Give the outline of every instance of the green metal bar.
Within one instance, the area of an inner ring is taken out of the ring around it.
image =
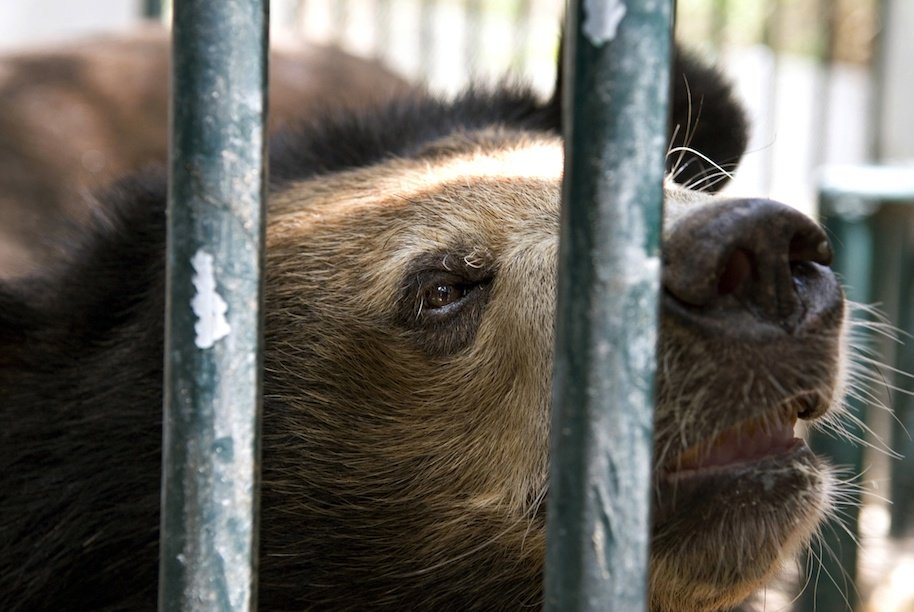
[[[845,223],[865,224],[873,236],[871,248],[871,269],[862,273],[873,286],[871,292],[854,299],[876,303],[893,324],[899,328],[899,344],[887,344],[883,357],[889,367],[875,373],[886,378],[886,383],[898,388],[889,398],[889,407],[894,415],[890,446],[901,458],[891,462],[890,496],[891,502],[891,537],[900,538],[914,535],[914,400],[914,326],[914,173],[907,167],[875,166],[835,167],[823,180],[823,193],[829,200],[833,215],[845,218]]]
[[[889,406],[894,416],[890,447],[901,458],[891,462],[890,498],[891,502],[891,536],[898,538],[914,535],[914,398],[910,394],[914,391],[914,274],[914,171],[906,167],[875,166],[838,167],[825,177],[825,193],[836,203],[829,208],[850,222],[865,224],[874,237],[871,247],[872,266],[867,275],[872,287],[871,293],[862,299],[878,304],[880,309],[898,329],[900,343],[886,343],[880,357],[889,367],[873,373],[885,378],[885,384],[899,388],[889,397]],[[876,382],[873,391],[878,392],[881,385]]]
[[[672,1],[592,1],[582,0],[570,3],[565,41],[565,92],[566,160],[560,240],[551,478],[547,517],[546,610],[565,612],[646,609],[648,565],[655,356],[658,315],[662,187],[667,119]]]
[[[850,300],[865,304],[877,303],[890,319],[911,329],[911,309],[914,251],[914,174],[909,170],[884,167],[833,167],[823,177],[820,187],[821,208],[825,225],[837,247],[833,267],[841,276]],[[844,491],[841,515],[830,520],[822,531],[821,550],[813,551],[817,561],[806,566],[813,568],[810,583],[799,601],[799,610],[855,610],[859,604],[856,582],[859,551],[854,537],[858,534],[860,492],[853,490]],[[891,465],[892,535],[900,535],[911,527],[910,509],[914,503],[914,445],[901,424],[914,424],[910,399],[896,394],[890,406],[898,420],[893,431],[891,448],[904,457]],[[845,470],[844,478],[860,475],[864,469],[864,449],[862,444],[814,430],[810,436],[810,446],[831,463]],[[868,404],[860,399],[849,399],[848,412],[860,421],[845,417],[842,426],[853,438],[864,439],[865,433],[858,423],[867,419]],[[911,347],[902,347],[894,359],[886,353],[890,367],[911,373]],[[855,335],[855,343],[863,342],[875,349],[878,339],[861,328]],[[911,388],[911,378],[901,375],[893,384]],[[880,396],[879,382],[867,390],[874,396]],[[885,371],[887,382],[892,383],[890,371]]]
[[[175,0],[173,16],[172,133],[168,219],[163,480],[159,610],[195,609],[250,610],[256,607],[257,529],[261,363],[261,281],[265,187],[265,135],[268,2],[257,0]]]
[[[148,18],[157,19],[161,17],[162,11],[162,0],[144,0],[143,5],[143,15]]]
[[[798,600],[798,610],[812,612],[826,610],[838,612],[855,610],[859,601],[856,584],[858,547],[855,538],[858,533],[860,494],[858,490],[847,490],[842,496],[842,512],[827,520],[811,552],[813,559],[803,565],[809,569],[808,584]],[[834,199],[824,196],[820,203],[826,229],[834,244],[838,245],[832,267],[842,278],[849,299],[862,303],[870,303],[872,294],[869,280],[873,261],[873,234],[865,218],[856,212],[845,216],[836,212]],[[864,457],[863,446],[859,443],[818,430],[811,430],[808,441],[811,449],[842,470],[841,479],[862,473]],[[847,414],[842,420],[842,426],[849,435],[861,441],[866,434],[858,423],[865,421],[867,414],[867,403],[850,397],[847,401]]]
[[[899,389],[893,396],[893,411],[897,419],[894,424],[891,444],[894,451],[902,458],[893,464],[891,484],[891,536],[897,539],[914,537],[914,192],[907,207],[907,223],[901,226],[906,232],[905,246],[901,256],[906,264],[900,274],[898,319],[896,319],[904,344],[899,347],[896,362],[896,368],[907,375],[896,376],[895,383]]]

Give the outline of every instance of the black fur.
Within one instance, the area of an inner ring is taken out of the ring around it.
[[[531,91],[503,89],[494,92],[470,91],[449,103],[428,96],[404,99],[366,114],[341,114],[337,117],[313,119],[310,124],[276,135],[271,144],[271,180],[276,188],[286,182],[353,167],[365,166],[391,156],[408,156],[425,143],[457,130],[469,130],[493,124],[509,125],[516,128],[556,132],[562,130],[558,93],[546,104],[540,103]],[[672,147],[689,146],[725,168],[732,170],[743,154],[747,143],[747,123],[742,107],[734,101],[730,86],[717,70],[687,53],[677,50],[671,71],[671,120],[669,141]],[[666,170],[676,170],[675,179],[684,185],[716,170],[712,164],[689,152],[669,156]],[[709,183],[707,190],[716,191],[725,181]]]
[[[687,147],[702,154],[698,155],[690,151],[670,154],[667,159],[667,171],[672,173],[677,183],[694,186],[698,190],[716,192],[727,182],[726,177],[720,176],[715,164],[732,173],[745,150],[748,139],[748,124],[742,108],[732,102],[731,86],[715,68],[704,64],[689,54],[678,49],[671,74],[671,150],[681,147]]]
[[[81,244],[72,246],[72,264],[37,277],[0,284],[0,469],[3,493],[0,502],[0,610],[74,609],[154,609],[158,549],[163,329],[165,176],[158,171],[121,182],[103,195],[94,225]],[[273,141],[271,160],[272,190],[282,189],[290,181],[370,164],[391,156],[410,156],[430,141],[457,130],[469,130],[495,124],[530,130],[559,131],[559,112],[555,103],[542,104],[530,93],[511,89],[492,92],[471,91],[451,103],[415,96],[360,115],[339,115],[281,135]],[[686,72],[694,107],[701,106],[701,120],[690,144],[720,162],[736,161],[745,145],[745,119],[718,75],[693,61],[681,59],[677,71]],[[687,123],[683,78],[674,75],[674,125]],[[697,176],[700,168],[691,166],[680,178]]]

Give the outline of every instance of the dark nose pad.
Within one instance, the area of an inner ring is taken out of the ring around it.
[[[664,263],[663,281],[665,290],[681,303],[703,310],[747,310],[760,320],[777,325],[790,332],[801,325],[810,306],[841,298],[829,267],[833,253],[826,236],[815,222],[790,207],[768,200],[748,199],[713,202],[691,212],[674,226],[663,247]],[[821,289],[833,295],[821,296]]]

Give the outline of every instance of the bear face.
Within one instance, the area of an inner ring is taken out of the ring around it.
[[[557,107],[520,92],[470,93],[450,104],[414,96],[365,114],[344,116],[319,128],[280,136],[274,145],[266,266],[260,603],[264,609],[511,609],[538,605],[542,598],[557,243],[562,156]],[[781,205],[759,200],[725,200],[668,183],[665,194],[663,305],[661,317],[650,590],[653,610],[715,610],[738,603],[771,574],[780,559],[811,534],[829,503],[829,471],[792,434],[796,418],[817,418],[841,403],[844,300],[828,266],[828,242],[812,222]],[[6,421],[0,452],[5,497],[0,506],[0,597],[5,609],[68,606],[148,609],[155,599],[161,424],[164,204],[164,177],[155,173],[117,185],[106,195],[103,224],[85,236],[71,267],[0,285],[0,395]],[[705,102],[705,116],[742,118],[717,77],[687,60],[692,95],[722,94]],[[711,139],[721,162],[733,158],[746,142],[698,130],[692,145]]]
[[[304,566],[319,566],[328,602],[363,588],[365,600],[426,601],[432,609],[459,601],[461,607],[489,609],[537,603],[543,555],[551,362],[562,149],[558,138],[492,129],[449,137],[411,159],[389,161],[365,170],[294,185],[274,201],[268,237],[267,340],[266,371],[271,389],[264,419],[264,528],[268,535],[273,511],[289,515],[313,502],[340,494],[351,505],[303,513],[298,537],[302,549],[322,551]],[[797,417],[813,418],[841,403],[839,352],[845,314],[840,289],[825,265],[830,255],[823,232],[797,212],[766,201],[715,200],[667,185],[666,272],[658,377],[656,490],[651,585],[653,608],[659,610],[716,610],[739,603],[770,576],[782,555],[808,537],[826,511],[831,480],[828,473],[792,432]],[[427,557],[412,558],[395,580],[377,576],[372,570],[399,550],[425,547],[435,542]],[[782,260],[790,284],[803,282],[765,312],[761,294],[781,287],[751,276],[774,274]],[[285,575],[296,563],[269,553],[269,544],[285,538],[265,536],[263,572]],[[474,576],[459,592],[426,593],[430,575],[447,584]],[[307,343],[292,344],[287,329],[324,329]],[[316,520],[321,542],[307,541]],[[700,278],[711,274],[714,286],[702,287]],[[741,248],[752,261],[742,272]],[[351,555],[365,564],[353,568]]]

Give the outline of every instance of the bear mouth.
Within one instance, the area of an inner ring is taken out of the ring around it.
[[[799,512],[793,501],[817,496],[822,484],[818,460],[803,440],[795,435],[794,428],[798,420],[812,420],[827,412],[828,404],[819,393],[804,393],[787,399],[765,413],[741,420],[721,431],[713,432],[657,468],[655,474],[654,521],[655,526],[690,513],[706,517],[724,514],[733,509],[741,509],[740,522],[747,526],[759,522],[751,517],[757,512],[767,520],[776,515],[786,517]]]
[[[802,469],[815,464],[817,460],[803,439],[795,436],[795,425],[800,420],[815,420],[827,411],[829,405],[818,392],[810,392],[793,396],[764,414],[744,419],[723,430],[708,436],[679,453],[675,458],[655,467],[655,520],[669,516],[685,494],[694,488],[705,489],[705,493],[713,496],[713,483],[740,481],[746,483],[761,478],[765,480],[764,492],[770,491],[768,474],[775,470],[788,486],[802,484],[799,488],[806,488],[810,479],[784,478],[791,468]],[[545,520],[547,494],[540,494],[530,501],[530,506],[536,508],[533,514]]]
[[[699,477],[705,474],[725,470],[780,457],[787,459],[799,449],[807,447],[803,440],[795,436],[795,425],[799,419],[810,419],[823,413],[823,402],[818,394],[807,393],[789,398],[767,413],[745,419],[690,446],[658,470],[658,475],[664,480],[674,480]]]

